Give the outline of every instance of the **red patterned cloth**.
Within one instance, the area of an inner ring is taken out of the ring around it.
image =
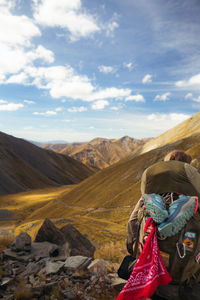
[[[139,300],[148,298],[152,296],[159,285],[166,285],[172,280],[170,276],[165,267],[161,257],[157,240],[157,232],[155,224],[151,217],[149,218],[146,223],[144,231],[146,232],[147,228],[152,225],[151,231],[146,241],[143,249],[138,259],[131,275],[129,279],[123,289],[118,296],[116,300]]]

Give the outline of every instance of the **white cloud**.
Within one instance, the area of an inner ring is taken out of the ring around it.
[[[171,94],[172,93],[169,92],[165,93],[161,95],[156,95],[156,98],[155,96],[154,101],[165,101],[169,100],[169,98]]]
[[[83,106],[79,106],[81,107],[72,107],[66,110],[69,112],[75,113],[78,112],[82,112],[87,111],[87,108]]]
[[[27,53],[27,56],[31,62],[32,61],[39,59],[42,59],[43,62],[51,63],[54,62],[54,56],[53,52],[45,48],[41,45],[40,44],[37,48],[32,51],[31,51]]]
[[[189,99],[195,102],[198,102],[199,104],[200,100],[200,96],[196,97],[194,97],[192,93],[188,93],[185,97],[185,99],[189,100],[187,99]]]
[[[10,7],[8,6],[2,6],[2,4],[0,1],[0,27],[4,29],[0,31],[0,42],[11,46],[28,46],[28,48],[31,44],[31,39],[36,36],[40,36],[41,34],[40,30],[39,29],[34,23],[31,19],[24,15],[20,16],[14,15],[11,14]]]
[[[192,93],[188,93],[185,97],[185,99],[193,99],[193,94]]]
[[[31,105],[31,104],[35,104],[35,102],[31,100],[24,100],[24,103]]]
[[[146,74],[142,80],[143,85],[144,84],[153,82],[152,81],[152,75],[150,74]]]
[[[15,111],[23,107],[24,107],[24,105],[20,103],[11,103],[13,102],[5,104],[0,104],[0,111]]]
[[[131,89],[126,88],[126,89],[112,87],[104,89],[97,90],[95,86],[93,86],[90,79],[85,75],[78,75],[71,66],[62,66],[44,67],[40,67],[36,68],[28,65],[24,71],[16,75],[20,78],[25,79],[23,82],[24,85],[33,85],[40,89],[45,89],[49,90],[50,94],[53,98],[58,98],[65,97],[73,99],[79,99],[85,101],[90,101],[103,100],[109,98],[118,99],[123,99],[131,95]],[[12,76],[3,83],[9,83],[14,81]]]
[[[186,88],[190,87],[191,88],[198,88],[199,90],[200,86],[200,73],[191,77],[187,80],[177,81],[176,84],[177,87]]]
[[[141,102],[145,102],[145,100],[143,96],[144,95],[138,94],[134,95],[131,95],[125,98],[126,101],[132,101]]]
[[[13,74],[6,83],[24,83],[27,79],[26,74],[16,74],[19,72],[27,67],[27,66],[32,64],[36,59],[40,59],[44,62],[50,63],[54,61],[54,56],[52,51],[46,49],[40,44],[36,49],[32,43],[32,39],[41,35],[39,28],[34,24],[33,20],[24,15],[13,15],[11,9],[14,5],[16,1],[8,1],[6,2],[1,0],[0,5],[0,28],[4,28],[0,32],[0,47],[1,51],[0,60],[0,83],[5,83],[7,74]]]
[[[98,68],[100,72],[107,74],[110,73],[115,73],[117,71],[115,67],[109,66],[100,65]]]
[[[126,63],[124,61],[123,66],[129,70],[130,72],[133,68],[133,63],[132,62]]]
[[[109,37],[113,37],[114,32],[119,26],[118,22],[116,21],[119,19],[119,15],[116,13],[115,12],[109,22],[107,22],[103,25],[102,26],[106,32],[106,35]]]
[[[63,108],[62,107],[58,107],[54,110],[57,112],[63,111]]]
[[[114,106],[110,107],[110,109],[114,111],[119,111],[120,107]]]
[[[195,102],[200,102],[200,95],[199,97],[194,99]]]
[[[33,112],[34,115],[48,116],[52,116],[57,114],[57,112],[55,111],[48,110],[45,112]]]
[[[131,89],[120,89],[113,87],[109,88],[103,89],[98,90],[100,91],[94,92],[89,96],[89,100],[92,101],[98,100],[99,99],[104,100],[102,99],[109,98],[118,99],[118,100],[122,99],[131,95]]]
[[[105,107],[109,105],[109,102],[106,100],[100,100],[95,102],[91,105],[91,108],[94,110],[101,110],[105,108]]]
[[[4,104],[9,102],[8,101],[1,99],[0,100],[0,104]]]
[[[26,84],[26,83],[28,79],[28,77],[26,73],[22,72],[23,73],[18,73],[20,74],[10,76],[6,82],[7,84],[11,83],[10,84],[14,83],[17,84]]]
[[[113,21],[107,24],[106,33],[107,36],[112,36],[115,30],[116,29],[120,26],[119,25],[116,21]]]
[[[55,27],[59,27],[63,29],[67,29],[70,33],[70,39],[73,41],[78,39],[82,37],[86,37],[90,36],[96,32],[100,31],[100,28],[95,19],[91,14],[86,13],[86,11],[82,9],[80,0],[67,1],[65,0],[41,0],[33,6],[34,12],[34,17],[37,23],[46,26]]]
[[[147,116],[147,119],[151,121],[158,122],[165,121],[169,122],[171,121],[175,121],[176,125],[177,124],[189,118],[190,116],[190,115],[179,113],[162,114],[156,113],[157,114],[152,114]]]

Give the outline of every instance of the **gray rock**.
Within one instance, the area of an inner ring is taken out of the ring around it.
[[[60,229],[60,230],[63,234],[66,240],[69,244],[71,249],[70,254],[71,256],[75,256],[79,255],[83,256],[92,257],[94,256],[95,248],[89,240],[76,229],[73,225],[69,224]]]
[[[59,273],[57,272],[62,268],[65,263],[63,262],[59,262],[61,261],[55,262],[47,261],[46,264],[45,269],[46,275],[53,274]]]
[[[117,274],[110,274],[108,275],[111,280],[111,284],[112,288],[113,288],[118,291],[120,292],[123,288],[124,286],[127,282],[126,280],[119,278]]]
[[[31,253],[32,257],[38,258],[53,257],[58,256],[60,252],[60,249],[58,245],[48,242],[36,242],[32,243],[32,249]]]
[[[26,251],[24,255],[19,255],[20,253],[13,251],[10,249],[5,249],[3,252],[5,257],[9,258],[23,262],[28,262],[31,260],[40,260],[38,259],[54,256],[59,255],[59,246],[48,242],[43,242],[39,243],[32,243],[31,251],[32,252],[28,253]]]
[[[79,270],[82,269],[86,268],[90,263],[92,259],[93,258],[90,258],[82,256],[72,256],[67,258],[64,264],[64,268],[75,269]]]
[[[24,252],[30,252],[31,250],[31,238],[27,233],[23,232],[21,233],[17,236],[15,237],[14,241],[11,246],[11,250],[14,251],[19,252],[23,251],[22,252],[26,251]]]
[[[27,265],[26,269],[23,273],[24,276],[27,276],[33,274],[37,274],[43,267],[44,266],[44,262],[42,261],[38,261],[40,262],[31,262]]]
[[[57,256],[52,256],[51,259],[53,261],[65,261],[67,258],[68,257],[70,256],[70,252],[71,250],[68,242],[65,243],[65,244],[59,247],[59,255]]]
[[[47,218],[46,218],[39,230],[36,236],[35,241],[36,242],[45,242],[45,241],[59,245],[63,245],[65,242],[66,241],[63,233]]]
[[[107,269],[110,264],[109,262],[101,259],[95,259],[95,260],[91,262],[91,264],[87,267],[91,272],[96,273],[100,275],[101,274],[107,274]]]
[[[6,286],[13,281],[13,278],[7,277],[3,277],[5,278],[2,278],[0,286],[1,284],[2,288],[4,286]]]

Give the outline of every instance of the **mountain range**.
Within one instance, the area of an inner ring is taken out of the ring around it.
[[[41,145],[42,148],[51,150],[55,151],[59,153],[66,154],[74,158],[91,167],[98,169],[102,169],[107,167],[117,162],[139,148],[151,139],[135,139],[128,136],[125,136],[119,139],[115,139],[97,138],[89,142],[82,143],[60,144],[47,144]]]
[[[111,241],[121,240],[125,239],[127,222],[133,208],[140,197],[140,181],[143,171],[149,166],[156,162],[160,161],[170,151],[176,149],[183,150],[192,155],[193,159],[200,162],[200,113],[197,114],[156,138],[149,141],[145,144],[139,146],[132,152],[116,163],[90,176],[78,184],[65,189],[63,186],[61,193],[54,190],[54,196],[37,209],[31,210],[26,206],[22,214],[24,218],[21,225],[17,228],[18,232],[25,229],[29,232],[33,223],[37,224],[46,217],[52,218],[57,222],[73,223],[83,234],[87,234],[91,240],[99,244]],[[12,202],[14,196],[16,201],[16,195],[0,197],[7,209],[13,211]],[[33,192],[27,192],[25,196],[30,198],[30,207],[33,197]],[[23,195],[17,197],[22,199]]]

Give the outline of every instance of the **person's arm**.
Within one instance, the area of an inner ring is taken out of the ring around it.
[[[143,201],[141,197],[140,199],[136,205],[129,219],[127,227],[127,235],[126,244],[127,250],[132,256],[133,254],[133,245],[135,242],[136,241],[139,229],[138,213],[140,209],[143,205],[144,202]]]

